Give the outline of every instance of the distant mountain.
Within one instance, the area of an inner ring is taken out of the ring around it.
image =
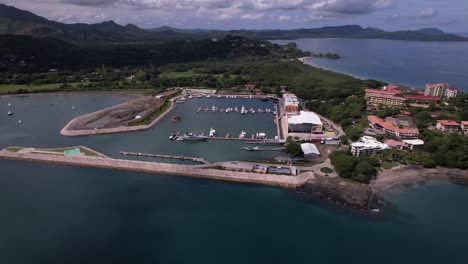
[[[66,24],[52,21],[29,12],[9,6],[0,3],[0,34],[25,35],[36,37],[51,37],[74,43],[98,44],[117,43],[159,43],[174,40],[187,40],[219,38],[234,34],[249,38],[261,40],[307,38],[353,38],[376,39],[414,40],[423,41],[468,41],[468,38],[452,34],[448,34],[436,28],[427,28],[419,30],[390,32],[375,28],[363,28],[358,25],[332,26],[317,28],[305,28],[286,30],[233,30],[229,31],[198,29],[182,29],[164,26],[145,30],[131,24],[123,26],[111,21],[94,24]]]

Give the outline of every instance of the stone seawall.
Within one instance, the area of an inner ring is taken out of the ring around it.
[[[306,172],[296,176],[292,176],[252,173],[246,172],[235,172],[223,170],[211,169],[204,169],[189,165],[174,164],[151,162],[118,159],[99,157],[74,156],[69,157],[54,155],[30,153],[31,152],[12,152],[5,149],[0,152],[0,158],[6,159],[32,161],[63,164],[68,165],[102,168],[152,173],[165,174],[202,178],[235,182],[262,184],[272,186],[292,188],[298,187],[304,185],[307,181],[316,179],[313,172]]]
[[[92,113],[77,117],[69,122],[60,132],[61,135],[70,137],[79,136],[97,135],[104,134],[120,133],[129,132],[139,131],[148,129],[152,127],[173,110],[174,106],[174,102],[171,101],[171,105],[170,105],[169,109],[160,115],[149,124],[148,125],[130,126],[124,126],[113,128],[94,129],[78,130],[73,130],[69,128],[80,119],[90,117],[90,116],[99,114],[105,111],[109,111],[109,109],[116,109],[120,106],[126,104],[125,103],[115,106],[108,108]]]

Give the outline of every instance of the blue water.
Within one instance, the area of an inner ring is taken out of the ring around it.
[[[468,42],[428,42],[361,39],[296,39],[295,41],[301,49],[319,53],[332,52],[340,54],[343,58],[336,60],[317,58],[310,58],[308,62],[328,69],[364,78],[382,80],[387,82],[405,85],[417,88],[424,88],[427,82],[444,82],[468,92]],[[280,44],[291,42],[285,40],[273,41]]]
[[[396,206],[381,217],[374,218],[357,215],[326,202],[308,198],[291,190],[253,185],[229,183],[171,176],[17,161],[0,160],[0,263],[16,264],[43,263],[97,263],[289,263],[429,263],[468,263],[468,211],[466,207],[468,188],[450,183],[434,183],[413,188],[404,192],[390,192],[386,198]],[[74,116],[117,103],[129,98],[117,95],[79,95],[68,94],[19,97],[0,97],[0,132],[0,146],[18,145],[46,147],[85,144],[113,156],[121,149],[159,153],[169,153],[175,149],[185,154],[193,154],[196,150],[212,159],[249,158],[249,153],[238,151],[239,144],[222,142],[210,142],[205,145],[173,144],[167,141],[167,132],[177,128],[192,127],[199,124],[195,129],[205,129],[216,118],[234,121],[236,116],[228,117],[213,113],[198,117],[193,124],[188,123],[184,110],[191,110],[206,101],[193,101],[177,108],[182,117],[181,123],[173,123],[167,120],[150,130],[144,132],[79,138],[63,138],[58,133],[59,129]],[[271,120],[265,118],[237,121],[256,130],[264,125],[267,130],[275,130]],[[11,121],[4,110],[7,101],[12,102],[15,115]],[[218,129],[224,132],[238,129],[236,124]],[[20,117],[25,121],[22,126],[13,121]],[[252,100],[244,104],[264,104]],[[223,103],[214,99],[209,104]]]

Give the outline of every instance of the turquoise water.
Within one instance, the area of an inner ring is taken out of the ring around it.
[[[388,193],[387,199],[395,205],[381,217],[364,217],[339,208],[327,202],[309,198],[292,190],[180,177],[16,161],[0,160],[0,263],[201,263],[364,263],[368,262],[389,263],[468,263],[468,233],[467,188],[450,183],[437,183],[414,187],[409,191]],[[225,120],[223,127],[216,122],[216,129],[223,133],[233,130],[239,131],[241,126],[252,131],[263,129],[270,135],[275,129],[270,117],[235,120],[241,116],[227,116],[219,113],[201,114],[190,123],[183,109],[192,110],[200,104],[216,104],[224,101],[194,101],[178,106],[182,120],[179,124],[165,120],[151,130],[135,133],[77,138],[61,137],[58,132],[66,122],[75,116],[120,102],[128,98],[123,96],[69,94],[0,98],[0,133],[0,146],[17,145],[45,147],[85,144],[112,156],[118,156],[117,152],[122,149],[142,152],[169,153],[176,150],[187,154],[203,154],[213,160],[223,160],[237,157],[247,159],[251,153],[238,151],[239,143],[216,142],[183,144],[167,141],[169,131],[180,129],[208,130],[216,118]],[[14,117],[6,116],[7,102],[13,103]],[[267,105],[272,103],[256,101],[241,103]],[[24,121],[23,125],[16,124],[19,117]]]
[[[332,52],[340,54],[343,58],[336,60],[317,58],[308,59],[309,63],[318,65],[332,70],[365,78],[382,80],[387,82],[401,84],[423,89],[426,82],[444,82],[468,92],[468,42],[428,42],[361,39],[296,39],[295,41],[301,49],[319,53]],[[273,41],[280,44],[291,42],[285,40]]]

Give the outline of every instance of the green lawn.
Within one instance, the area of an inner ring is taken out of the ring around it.
[[[17,152],[23,149],[24,148],[18,147],[9,147],[5,149],[11,152]]]
[[[79,147],[70,147],[66,148],[62,148],[46,149],[38,149],[36,150],[52,152],[62,153],[66,150],[77,148],[79,148],[81,153],[84,153],[86,156],[101,157],[101,155],[93,151],[91,151],[87,149]]]
[[[332,173],[333,173],[333,170],[332,169],[327,167],[324,167],[320,169],[320,171],[327,174]]]

